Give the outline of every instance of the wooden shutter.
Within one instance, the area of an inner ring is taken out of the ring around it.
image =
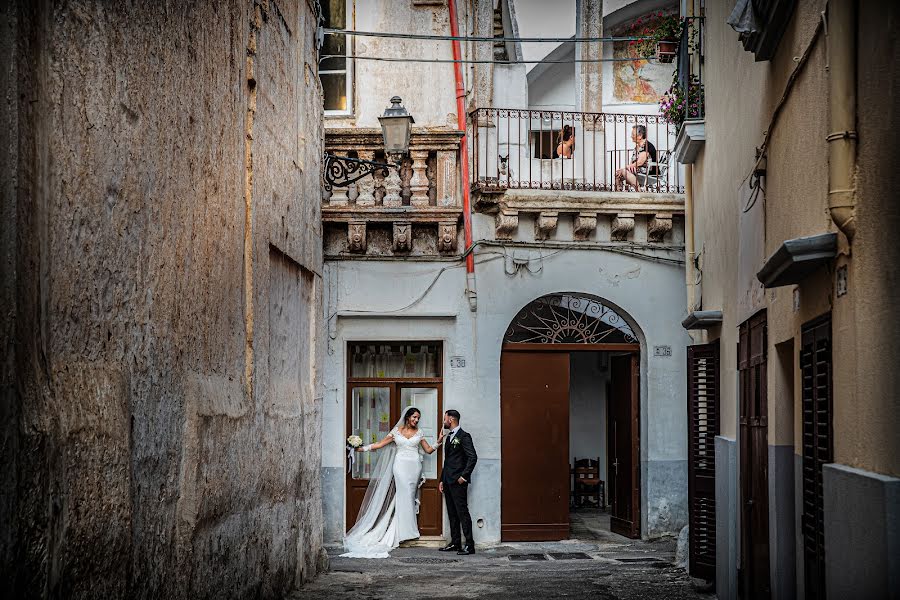
[[[804,573],[806,598],[818,600],[825,598],[825,571],[824,520],[822,466],[833,461],[832,412],[832,373],[831,326],[830,315],[803,326],[800,355],[800,365],[802,380],[802,495],[803,500],[802,527],[804,551]]]
[[[766,311],[761,311],[740,325],[739,332],[738,360],[740,391],[739,432],[741,496],[740,508],[741,516],[741,551],[739,572],[741,597],[758,599],[770,597],[770,572],[768,516],[768,473],[767,420],[767,330]]]
[[[719,432],[719,345],[717,341],[710,344],[688,346],[688,439],[690,574],[710,580],[715,578],[716,539],[715,488],[715,437]]]

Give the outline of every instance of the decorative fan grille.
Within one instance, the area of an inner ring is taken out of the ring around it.
[[[617,313],[597,300],[589,297],[572,294],[551,294],[534,300],[520,311],[507,330],[503,340],[508,343],[534,343],[557,344],[566,343],[585,344],[608,343],[637,343],[636,336],[626,321]]]

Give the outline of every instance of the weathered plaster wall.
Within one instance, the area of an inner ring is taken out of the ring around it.
[[[8,351],[3,370],[4,485],[0,510],[2,571],[13,596],[138,597],[280,596],[315,573],[321,562],[319,339],[322,257],[318,202],[322,132],[312,4],[287,1],[160,3],[47,2],[5,6],[2,125],[3,331]]]

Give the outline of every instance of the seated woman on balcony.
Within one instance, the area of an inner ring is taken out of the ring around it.
[[[627,183],[636,191],[641,191],[640,182],[646,181],[648,175],[653,176],[658,176],[659,172],[657,164],[657,151],[654,145],[646,139],[646,126],[638,124],[632,127],[631,138],[635,145],[634,160],[625,167],[616,171],[615,189],[621,191],[625,190],[623,182]],[[648,171],[648,162],[651,166]]]
[[[556,151],[557,156],[564,158],[571,158],[574,152],[575,138],[573,127],[565,124],[559,134],[558,141],[558,145]]]

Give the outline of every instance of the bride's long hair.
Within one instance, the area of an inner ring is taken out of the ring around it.
[[[375,552],[389,553],[391,547],[380,548],[378,543],[385,534],[381,525],[386,523],[382,518],[391,507],[395,492],[393,473],[393,465],[397,447],[393,442],[379,449],[376,455],[375,464],[370,475],[369,483],[354,526],[348,531],[343,540],[346,551],[352,553],[371,554]],[[414,411],[422,414],[417,408],[411,406],[406,408],[402,416],[391,431],[397,430],[405,424]]]

